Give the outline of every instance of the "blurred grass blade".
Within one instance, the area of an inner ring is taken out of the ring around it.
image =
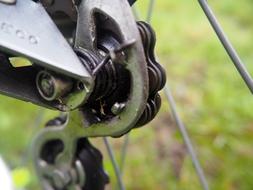
[[[32,66],[32,62],[29,60],[25,58],[21,57],[10,57],[9,60],[12,66],[16,68],[17,67],[21,67]]]

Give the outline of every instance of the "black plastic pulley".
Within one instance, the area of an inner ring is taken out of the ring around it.
[[[87,138],[83,138],[78,141],[76,157],[80,160],[84,168],[86,177],[85,184],[82,188],[82,190],[104,190],[107,183],[108,184],[109,182],[109,178],[105,172],[103,168],[103,159],[102,155],[98,149],[91,145]]]

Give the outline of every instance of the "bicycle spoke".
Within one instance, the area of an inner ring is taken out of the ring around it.
[[[251,76],[247,70],[243,62],[235,49],[232,44],[229,40],[222,28],[216,17],[213,12],[211,8],[208,4],[207,0],[198,0],[200,5],[208,19],[213,28],[217,35],[219,39],[226,51],[232,61],[243,79],[252,93],[253,93],[253,80]]]
[[[125,190],[125,189],[122,178],[120,170],[115,158],[113,150],[107,138],[105,137],[104,136],[103,140],[109,155],[114,171],[114,172],[116,176],[117,182],[120,190]]]
[[[155,2],[155,0],[150,0],[149,4],[148,9],[146,20],[146,22],[150,23],[150,22],[152,18],[153,13]]]
[[[187,149],[190,156],[195,169],[198,176],[200,182],[204,190],[209,190],[209,187],[205,176],[203,170],[197,157],[197,155],[194,149],[191,141],[185,126],[178,113],[176,109],[176,104],[174,99],[172,95],[169,87],[168,84],[167,84],[164,91],[170,106],[172,113],[173,116],[180,132],[182,136]]]
[[[126,158],[127,152],[128,147],[130,138],[130,134],[128,134],[124,137],[124,141],[122,146],[121,153],[119,168],[120,168],[121,174],[122,176],[123,171]]]

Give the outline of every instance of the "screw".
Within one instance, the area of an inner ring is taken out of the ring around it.
[[[113,114],[117,115],[122,112],[126,105],[125,103],[117,103],[117,102],[112,106],[111,110]]]

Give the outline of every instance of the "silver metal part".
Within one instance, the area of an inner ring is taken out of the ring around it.
[[[126,105],[123,103],[118,103],[116,102],[111,109],[112,113],[114,113],[116,115],[120,114],[122,112]]]
[[[39,93],[41,97],[45,100],[49,102],[55,102],[56,106],[55,107],[59,110],[65,112],[73,110],[77,108],[83,104],[87,99],[88,98],[90,93],[91,93],[91,89],[90,86],[86,85],[81,81],[76,82],[67,77],[62,76],[55,73],[44,70],[43,70],[39,72],[38,73],[36,77],[36,86]]]
[[[37,64],[60,73],[64,74],[77,79],[81,79],[87,81],[91,80],[90,75],[65,39],[40,3],[36,3],[30,0],[17,0],[15,6],[4,4],[0,4],[0,49],[7,51],[16,55],[17,54],[28,58]]]
[[[37,75],[36,81],[36,85],[38,90],[40,94],[44,99],[48,101],[52,101],[60,98],[69,92],[70,92],[73,86],[73,84],[71,80],[63,79],[65,78],[57,77],[56,75],[52,75],[52,74],[46,71],[40,71]]]
[[[12,4],[16,3],[16,0],[0,0],[0,3]]]

